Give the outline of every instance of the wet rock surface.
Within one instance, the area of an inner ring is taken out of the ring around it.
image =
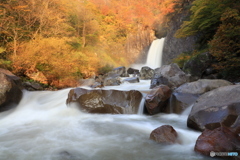
[[[204,130],[200,136],[198,138],[195,145],[194,150],[199,153],[208,156],[210,156],[210,153],[212,157],[217,156],[214,152],[237,152],[239,155],[240,147],[240,139],[238,135],[230,130],[229,128],[222,126],[219,127],[213,130],[207,130],[209,129]],[[228,156],[221,156],[221,158],[232,159],[239,159],[240,157],[238,157],[232,156],[234,157]]]
[[[22,87],[21,83],[20,78],[16,76],[9,71],[8,70],[0,69],[0,112],[5,111],[11,109],[17,105],[20,101],[22,97],[23,93],[22,92]]]
[[[222,125],[224,125],[233,129],[239,132],[240,120],[240,85],[229,85],[231,86],[226,86],[215,89],[204,94],[200,96],[194,104],[190,114],[187,121],[187,126],[194,129],[202,131],[207,128],[210,129],[214,129]]]
[[[168,125],[164,125],[160,127],[159,127],[152,131],[150,135],[150,139],[151,139],[159,143],[168,144],[173,144],[178,143],[177,140],[178,135],[174,128],[172,126]]]
[[[151,83],[150,88],[154,88],[154,87],[159,85],[162,84],[169,86],[170,88],[174,88],[178,87],[183,84],[190,81],[189,76],[190,75],[185,74],[178,66],[178,65],[174,63],[169,65],[164,65],[161,67],[157,69],[155,69],[154,75],[152,79],[151,78]]]
[[[142,94],[138,91],[133,90],[129,91],[107,90],[100,90],[102,89],[94,90],[89,90],[81,88],[78,88],[70,90],[67,101],[67,104],[73,103],[75,102],[79,108],[83,111],[91,113],[100,113],[121,114],[136,114],[138,111],[139,106],[142,99]]]
[[[152,89],[148,95],[146,96],[145,101],[145,105],[148,113],[152,115],[155,114],[162,112],[164,112],[168,102],[168,100],[170,97],[172,92],[170,88],[168,86],[164,85],[160,85]]]

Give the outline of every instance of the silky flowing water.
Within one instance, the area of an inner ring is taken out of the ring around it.
[[[186,127],[187,113],[181,115],[173,114],[161,114],[150,116],[139,114],[133,115],[90,114],[81,112],[76,106],[66,106],[66,101],[70,88],[58,91],[38,91],[34,92],[24,91],[24,96],[20,103],[15,109],[5,112],[0,113],[0,159],[3,160],[177,160],[182,159],[197,160],[206,159],[206,158],[194,152],[194,146],[197,138],[201,132],[192,131]],[[181,144],[167,145],[159,144],[149,139],[151,131],[160,126],[165,124],[172,125],[178,133]],[[118,87],[107,87],[104,89],[112,89],[127,90],[134,89],[144,91],[148,91],[150,81],[142,81],[137,84],[125,83]]]
[[[149,68],[155,69],[159,67],[161,67],[162,63],[162,53],[164,45],[164,42],[165,38],[160,38],[162,39],[157,39],[152,42],[150,48],[148,52],[148,57],[147,55],[146,63],[144,64],[134,64],[130,67],[137,69],[141,69],[141,67],[146,66],[151,67]]]

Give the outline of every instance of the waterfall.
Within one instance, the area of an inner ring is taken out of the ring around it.
[[[152,42],[149,50],[148,53],[147,59],[145,64],[134,64],[130,67],[141,70],[141,67],[146,66],[147,66],[153,69],[161,67],[162,63],[162,52],[164,44],[164,42],[165,38],[160,38],[162,39],[157,39]]]
[[[162,52],[164,44],[164,40],[165,40],[163,37],[162,39],[158,39],[153,41],[150,48],[148,52],[147,60],[145,66],[147,66],[153,69],[160,67],[161,67],[162,63]]]

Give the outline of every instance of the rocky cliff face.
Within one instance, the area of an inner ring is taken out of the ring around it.
[[[170,27],[165,38],[164,46],[163,51],[162,64],[165,65],[171,63],[173,59],[177,57],[180,54],[184,52],[189,52],[193,51],[195,46],[195,42],[197,41],[197,36],[193,36],[184,38],[175,38],[174,36],[177,30],[179,29],[181,25],[186,19],[189,15],[190,14],[188,10],[181,12],[173,17],[172,20],[169,25]]]

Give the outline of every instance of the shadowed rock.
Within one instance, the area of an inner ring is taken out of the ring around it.
[[[20,78],[14,75],[9,71],[8,70],[0,69],[0,112],[8,110],[12,108],[17,105],[20,101],[22,97],[22,93],[23,94],[21,90],[22,88]]]
[[[140,74],[139,70],[137,69],[132,68],[128,68],[127,73],[130,74]]]
[[[200,80],[188,83],[186,83],[180,86],[176,89],[174,91],[170,99],[170,102],[168,107],[167,108],[167,109],[170,113],[170,109],[172,113],[180,113],[184,111],[187,107],[195,102],[199,96],[207,92],[220,87],[225,86],[232,85],[232,83],[225,80],[215,79],[217,80],[204,79],[200,79]]]
[[[168,102],[169,97],[170,99],[171,94],[171,90],[168,86],[164,85],[160,85],[152,89],[150,93],[146,96],[145,101],[146,108],[149,114],[153,115],[154,114],[161,113],[159,112],[164,112]]]
[[[231,86],[226,86],[215,89],[204,94],[200,96],[194,104],[190,114],[188,118],[187,123],[188,127],[198,130],[202,131],[206,128],[210,129],[214,129],[222,125],[224,125],[230,127],[235,130],[239,132],[240,126],[240,116],[239,118],[240,112],[240,85],[229,85]]]

